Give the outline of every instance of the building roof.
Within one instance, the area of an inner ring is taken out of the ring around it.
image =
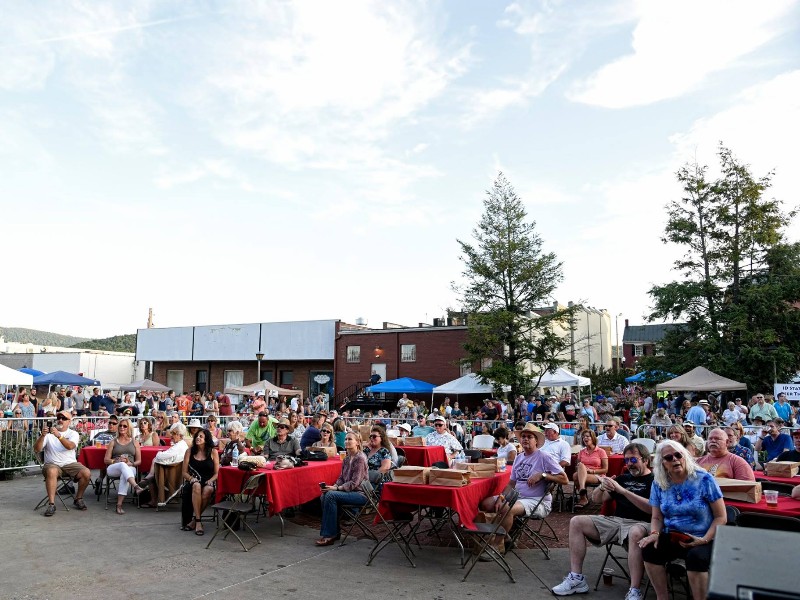
[[[663,340],[668,331],[677,329],[683,326],[683,324],[651,324],[649,325],[634,325],[636,326],[627,325],[624,330],[623,339],[623,343],[654,343]]]

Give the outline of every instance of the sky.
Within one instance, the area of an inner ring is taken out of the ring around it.
[[[461,306],[450,285],[462,276],[458,240],[470,240],[492,182],[501,170],[516,189],[545,244],[563,263],[564,279],[547,303],[583,302],[639,325],[650,306],[649,287],[678,278],[671,268],[679,250],[661,242],[667,202],[681,197],[674,173],[688,161],[714,166],[721,141],[758,176],[775,171],[771,195],[795,207],[800,191],[797,142],[800,131],[800,3],[736,1],[483,2],[467,0],[407,2],[172,1],[15,3],[0,1],[0,218],[5,240],[1,272],[6,289],[0,302],[0,326],[33,328],[86,337],[104,337],[145,328],[151,306],[156,327],[325,319],[418,325]],[[798,221],[787,230],[788,239],[800,240]]]

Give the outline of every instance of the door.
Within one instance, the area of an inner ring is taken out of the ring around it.
[[[372,363],[370,369],[370,377],[374,371],[376,373],[382,378],[378,382],[382,383],[386,381],[386,363]],[[383,397],[383,394],[375,394],[375,397]]]

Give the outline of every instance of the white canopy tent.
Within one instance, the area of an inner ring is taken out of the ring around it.
[[[10,368],[0,364],[0,384],[18,386],[27,386],[29,387],[33,385],[33,376]]]
[[[733,391],[746,389],[746,384],[729,379],[715,373],[703,367],[699,366],[688,372],[666,382],[657,385],[656,390],[683,391]]]
[[[302,401],[303,397],[303,390],[294,390],[281,388],[265,380],[263,380],[250,385],[239,387],[228,387],[223,391],[227,394],[232,394],[253,395],[260,391],[265,392],[265,395],[269,395],[270,392],[279,396],[299,396]]]
[[[541,379],[538,387],[578,386],[576,387],[591,386],[591,379],[574,374],[563,368],[559,367],[555,372],[546,372]]]
[[[479,377],[475,374],[471,373],[433,388],[432,394],[449,394],[453,395],[466,394],[487,394],[491,395],[493,392],[493,385],[481,383]]]

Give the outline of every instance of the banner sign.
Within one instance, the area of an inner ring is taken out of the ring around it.
[[[774,395],[777,400],[778,394],[782,392],[785,393],[788,401],[800,401],[800,384],[774,384]]]

